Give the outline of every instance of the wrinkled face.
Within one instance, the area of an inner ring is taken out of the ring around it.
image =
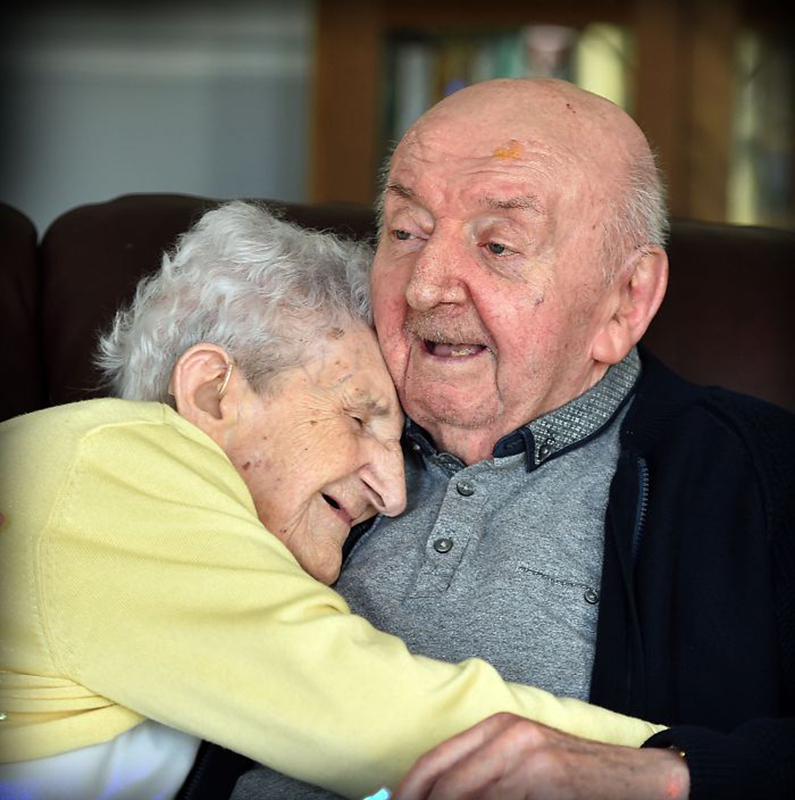
[[[429,430],[440,446],[470,463],[490,455],[494,443],[504,434],[583,393],[600,378],[606,368],[591,359],[591,344],[607,315],[601,258],[602,244],[599,220],[605,204],[596,169],[577,147],[567,147],[569,131],[542,115],[530,125],[510,118],[501,105],[457,108],[452,96],[450,110],[432,113],[409,133],[395,152],[385,194],[384,225],[372,272],[372,296],[379,341],[406,412]],[[560,102],[561,115],[577,112]]]
[[[281,373],[263,396],[250,390],[241,406],[241,415],[233,438],[224,449],[249,487],[262,523],[288,546],[303,568],[317,579],[329,584],[339,576],[341,549],[352,525],[376,513],[398,515],[405,507],[405,485],[400,440],[403,419],[395,391],[372,331],[363,324],[353,323],[346,329],[334,328],[319,336],[314,357],[308,363]]]

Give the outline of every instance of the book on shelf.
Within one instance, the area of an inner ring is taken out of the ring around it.
[[[630,49],[629,37],[623,29],[611,25],[593,24],[580,29],[549,25],[528,26],[517,30],[465,33],[413,34],[404,31],[391,37],[387,44],[386,57],[383,132],[387,150],[421,114],[439,100],[462,87],[484,80],[503,77],[546,76],[563,78],[608,97],[626,108],[630,94],[628,89]]]

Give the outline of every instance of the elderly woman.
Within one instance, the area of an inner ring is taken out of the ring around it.
[[[17,418],[0,426],[0,505],[6,516],[0,536],[2,564],[0,675],[0,797],[117,798],[174,797],[192,766],[200,740],[209,740],[296,777],[353,797],[398,780],[420,753],[499,709],[512,711],[584,736],[636,746],[659,728],[534,689],[504,683],[490,666],[474,659],[454,666],[411,655],[401,642],[351,615],[343,599],[327,586],[339,575],[342,545],[353,524],[375,513],[398,515],[405,506],[399,404],[367,319],[367,247],[295,227],[250,204],[232,202],[209,212],[187,233],[156,275],[143,282],[130,309],[120,314],[102,345],[102,361],[118,397],[62,406]]]

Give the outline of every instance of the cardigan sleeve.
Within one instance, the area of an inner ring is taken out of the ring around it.
[[[795,719],[760,719],[743,724],[729,735],[701,727],[683,725],[670,728],[651,737],[643,746],[656,747],[674,746],[684,751],[690,773],[691,788],[688,800],[730,800],[757,797],[767,800],[791,800],[795,786]]]
[[[40,597],[52,661],[75,682],[141,715],[217,743],[298,778],[355,798],[399,779],[417,757],[437,743],[497,711],[511,711],[586,737],[636,746],[662,727],[529,687],[506,684],[486,662],[472,659],[453,666],[410,654],[403,643],[350,613],[343,597],[305,574],[287,548],[260,524],[245,485],[221,451],[174,426],[143,424],[103,427],[84,439],[40,546]]]

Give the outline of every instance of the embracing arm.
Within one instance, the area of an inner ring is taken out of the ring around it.
[[[291,775],[356,798],[385,783],[395,784],[416,758],[432,746],[497,711],[510,711],[585,737],[636,746],[661,728],[574,700],[557,698],[541,690],[504,683],[490,666],[476,659],[453,665],[411,655],[400,640],[380,632],[353,614],[339,595],[306,575],[286,548],[259,525],[244,485],[220,452],[157,427],[131,426],[123,435],[117,431],[95,434],[83,444],[79,461],[41,546],[41,600],[49,649],[64,675],[137,713],[216,742]]]

